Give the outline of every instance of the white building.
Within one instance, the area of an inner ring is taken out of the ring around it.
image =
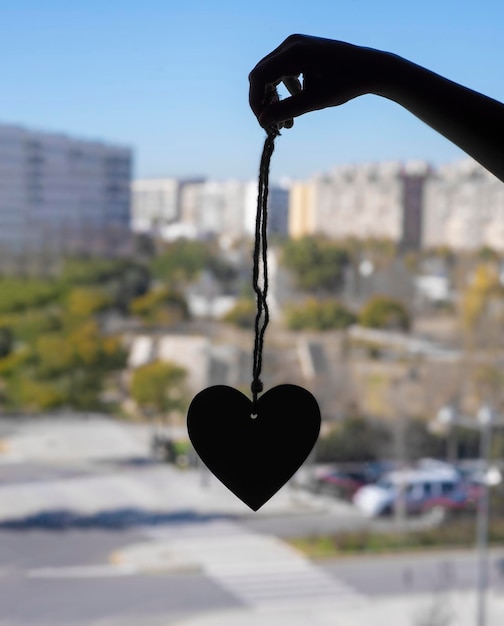
[[[16,126],[0,125],[0,254],[24,254],[34,251],[47,250],[53,252],[68,250],[108,253],[116,251],[128,238],[130,214],[130,188],[132,153],[129,148],[110,145],[95,141],[85,141],[58,134],[35,131]]]
[[[316,176],[307,183],[293,184],[290,204],[289,227],[293,237],[315,234],[323,234],[334,239],[357,238],[381,238],[393,240],[408,247],[420,246],[423,185],[431,170],[426,162],[384,162],[335,167],[330,173]]]
[[[131,228],[134,232],[155,235],[165,239],[173,239],[178,235],[191,237],[195,234],[190,230],[186,232],[180,223],[181,211],[181,196],[183,188],[187,185],[200,185],[204,180],[200,178],[184,180],[174,178],[148,178],[134,180],[131,185],[132,193]]]
[[[278,185],[270,185],[268,196],[268,230],[269,234],[277,234],[281,236],[288,236],[288,230],[289,190],[290,183],[286,182]],[[245,235],[252,237],[255,235],[258,192],[258,186],[257,181],[246,182],[245,191],[245,202],[244,223]]]
[[[213,180],[198,184],[189,184],[184,187],[181,193],[181,222],[189,232],[190,228],[199,236],[217,236],[229,239],[236,239],[254,236],[258,192],[257,181],[243,181],[233,180],[217,181]],[[271,185],[269,191],[269,200],[268,229],[269,233],[287,234],[288,199],[288,191],[285,186]]]
[[[441,166],[425,185],[423,241],[424,247],[446,246],[456,249],[476,249],[483,246],[488,246],[497,250],[504,250],[504,186],[501,181],[471,158],[458,162]]]

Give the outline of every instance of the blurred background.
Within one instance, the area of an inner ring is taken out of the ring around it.
[[[263,374],[266,389],[285,382],[301,385],[315,394],[322,412],[322,433],[310,457],[289,483],[255,514],[206,471],[189,443],[184,418],[193,395],[209,385],[228,384],[248,394],[251,380],[255,300],[251,283],[259,159],[264,135],[248,107],[248,74],[257,62],[295,31],[392,51],[503,102],[502,3],[428,2],[410,6],[398,2],[280,3],[187,2],[178,8],[158,1],[89,3],[27,2],[0,6],[0,604],[2,625],[224,625],[333,623],[335,612],[348,624],[479,625],[503,623],[504,615],[504,495],[502,477],[504,446],[504,186],[493,175],[392,102],[370,96],[300,119],[278,139],[272,162],[269,213],[270,325],[266,334]]]

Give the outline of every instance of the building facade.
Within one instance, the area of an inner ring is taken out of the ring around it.
[[[131,185],[132,193],[131,228],[133,232],[149,234],[162,238],[169,239],[177,229],[181,219],[181,198],[183,190],[187,185],[200,185],[204,182],[204,178],[185,179],[169,178],[150,178],[134,180]],[[191,237],[191,232],[187,233]]]
[[[231,241],[253,236],[255,231],[255,219],[258,190],[256,181],[187,179],[149,179],[137,180],[132,183],[133,200],[132,219],[132,229],[136,232],[144,232],[165,240],[172,240],[180,237],[193,238],[219,238]],[[271,234],[287,235],[288,203],[289,192],[286,186],[271,185],[268,204],[269,210],[268,229]]]
[[[15,126],[0,125],[0,254],[26,255],[32,252],[52,252],[79,251],[104,254],[119,252],[129,238],[132,151],[128,148],[72,138],[62,134],[39,132]]]
[[[294,183],[291,189],[289,208],[289,233],[294,239],[307,235],[322,234],[333,239],[360,238],[380,238],[392,240],[406,247],[420,247],[422,227],[423,188],[430,171],[428,165],[422,161],[403,164],[398,162],[382,163],[343,166],[335,168],[328,174],[318,175],[309,181]]]
[[[469,250],[487,246],[500,251],[504,251],[504,186],[501,181],[472,159],[468,159],[440,167],[427,182],[425,188],[423,243],[425,247],[447,246],[454,249],[464,249]]]

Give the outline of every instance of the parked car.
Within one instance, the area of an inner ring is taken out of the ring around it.
[[[363,513],[370,517],[375,517],[391,514],[400,503],[400,498],[403,498],[404,509],[407,515],[415,515],[433,513],[441,520],[450,513],[471,511],[475,510],[478,497],[478,491],[473,484],[466,483],[456,469],[446,464],[435,466],[395,471],[387,474],[374,485],[365,486],[354,495],[353,502]]]
[[[370,462],[343,466],[330,469],[317,476],[312,483],[312,490],[316,493],[318,493],[344,499],[351,501],[356,492],[364,486],[376,482],[385,471],[391,469],[391,464],[386,462]]]
[[[359,489],[368,483],[365,472],[338,470],[334,470],[314,480],[313,491],[317,493],[350,500]]]

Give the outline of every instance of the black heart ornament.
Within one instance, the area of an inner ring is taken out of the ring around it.
[[[293,475],[307,458],[318,438],[321,420],[319,406],[312,394],[305,389],[296,385],[286,384],[272,388],[258,399],[256,415],[252,415],[252,401],[239,391],[229,386],[219,385],[205,389],[195,396],[189,408],[187,420],[187,429],[192,445],[205,465],[224,485],[255,512],[278,491]]]

